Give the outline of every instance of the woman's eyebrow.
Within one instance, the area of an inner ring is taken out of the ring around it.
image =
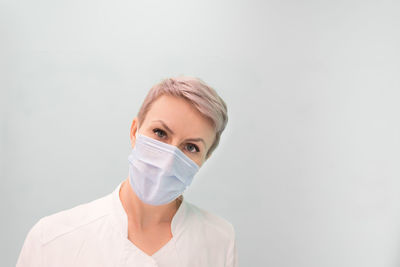
[[[153,120],[153,122],[160,122],[163,126],[164,127],[165,127],[167,131],[168,131],[172,134],[174,134],[174,132],[166,125],[164,121],[160,120]]]

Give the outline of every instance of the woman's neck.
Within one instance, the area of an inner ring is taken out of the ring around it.
[[[123,207],[127,215],[128,220],[129,224],[134,226],[139,229],[147,229],[151,227],[166,223],[170,223],[178,208],[182,201],[178,197],[178,201],[174,201],[165,205],[155,206],[144,203],[138,198],[136,194],[133,190],[129,182],[129,178],[127,178],[121,185],[119,196]]]

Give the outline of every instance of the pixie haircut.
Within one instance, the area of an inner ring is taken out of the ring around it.
[[[218,145],[220,140],[221,135],[226,126],[228,120],[226,104],[216,91],[199,78],[188,76],[179,76],[165,79],[151,88],[144,100],[137,116],[139,123],[143,122],[148,111],[155,100],[162,95],[167,95],[181,97],[188,101],[190,103],[205,117],[212,123],[215,131],[215,138],[213,143],[207,152],[206,157],[207,159]]]

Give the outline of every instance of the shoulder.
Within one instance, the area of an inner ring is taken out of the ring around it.
[[[221,216],[211,212],[192,203],[186,201],[186,204],[188,211],[192,216],[196,222],[196,223],[201,224],[202,227],[206,229],[206,231],[215,235],[227,241],[234,239],[235,234],[235,230],[233,224],[226,219]]]
[[[110,211],[110,195],[106,195],[106,196],[93,200],[89,202],[77,205],[71,208],[60,211],[41,218],[32,228],[33,231],[40,231],[40,240],[43,245],[63,235],[74,231],[84,226],[95,222],[109,215]]]

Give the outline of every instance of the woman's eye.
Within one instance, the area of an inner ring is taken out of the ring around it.
[[[190,143],[191,144],[187,144],[186,149],[190,152],[194,153],[195,152],[199,152],[199,150],[198,146],[195,145]]]
[[[166,136],[166,132],[160,129],[156,128],[154,130],[153,128],[153,132],[159,137],[162,138],[165,136]]]

